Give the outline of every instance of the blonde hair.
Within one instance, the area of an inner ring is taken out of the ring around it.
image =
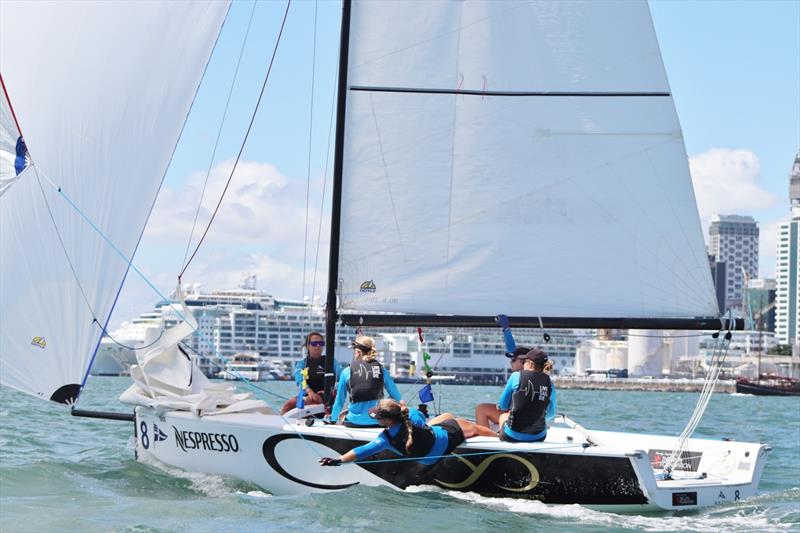
[[[371,337],[362,335],[357,337],[354,342],[356,348],[360,351],[362,360],[366,362],[371,362],[375,360],[377,356],[377,352],[375,348],[375,340]]]
[[[413,443],[413,427],[409,418],[409,407],[391,399],[384,399],[379,401],[376,407],[378,418],[387,418],[401,421],[404,425],[407,431],[408,435],[405,446],[408,453]]]
[[[550,374],[550,373],[554,366],[552,361],[548,360],[543,366],[543,370],[541,370],[545,373]]]

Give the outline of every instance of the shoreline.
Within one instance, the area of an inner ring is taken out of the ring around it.
[[[595,377],[571,377],[555,376],[553,380],[555,385],[560,389],[631,391],[668,392],[700,392],[706,382],[702,379],[683,379],[661,378],[648,379],[634,378],[607,378],[599,379]],[[714,387],[714,392],[734,393],[736,380],[719,380]]]

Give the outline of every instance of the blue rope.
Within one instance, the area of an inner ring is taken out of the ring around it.
[[[163,295],[147,277],[133,264],[132,259],[127,258],[119,249],[88,217],[63,191],[61,187],[57,187],[58,192],[67,202],[90,226],[99,235],[103,238],[120,257],[128,263],[131,269],[139,275],[142,280],[146,283],[165,301],[170,301],[170,299]],[[310,450],[319,457],[322,457],[318,451],[313,447],[309,443],[303,434],[289,421],[282,415],[278,414],[282,421],[293,429]],[[258,391],[265,392],[265,391],[237,373],[226,369],[226,372],[229,372],[250,387]],[[184,322],[189,323],[187,319],[171,302],[170,306],[175,312]],[[196,332],[196,327],[191,327]],[[261,398],[267,403],[267,399]],[[208,360],[213,363],[210,359],[206,358]],[[198,353],[202,357],[206,357]]]
[[[407,461],[419,461],[422,459],[438,459],[450,457],[455,457],[455,458],[472,456],[495,455],[507,453],[520,453],[512,450],[508,451],[500,450],[493,450],[491,451],[477,452],[443,455],[419,457],[405,457],[371,460],[353,461],[354,464],[370,464]],[[529,451],[526,453],[538,453],[541,451],[549,451],[556,450],[579,447],[583,447],[582,443],[562,446],[545,448],[540,448],[534,451]]]

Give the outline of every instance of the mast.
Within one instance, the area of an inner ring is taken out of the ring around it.
[[[338,273],[343,163],[345,115],[347,88],[347,81],[350,23],[351,0],[343,0],[343,5],[340,38],[340,54],[339,59],[337,109],[334,162],[331,226],[328,275],[328,286],[326,308],[326,325],[325,334],[326,342],[325,365],[324,396],[325,406],[331,406],[331,392],[335,378],[334,367],[336,340],[337,300]]]

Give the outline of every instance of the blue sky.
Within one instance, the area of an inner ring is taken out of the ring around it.
[[[788,174],[800,143],[800,1],[723,1],[653,0],[649,4],[683,131],[703,226],[715,212],[753,215],[761,227],[760,276],[774,275],[775,225],[788,214]],[[327,256],[327,211],[320,211],[325,170],[333,167],[327,155],[338,49],[339,2],[296,1],[292,4],[267,91],[229,193],[203,247],[183,280],[210,288],[234,287],[244,272],[257,273],[260,287],[278,296],[296,298],[325,292]],[[238,1],[233,3],[134,263],[166,294],[175,285],[238,57],[251,14],[253,18],[209,182],[194,242],[218,196],[249,120],[274,43],[285,4],[281,2],[260,2]],[[114,326],[152,307],[158,296],[131,273],[111,321]],[[310,176],[308,246],[305,252],[307,177]],[[320,224],[322,228],[316,269],[315,261]],[[314,80],[313,111],[310,115],[312,76]],[[325,204],[330,202],[329,182]],[[309,153],[309,125],[312,132]]]

